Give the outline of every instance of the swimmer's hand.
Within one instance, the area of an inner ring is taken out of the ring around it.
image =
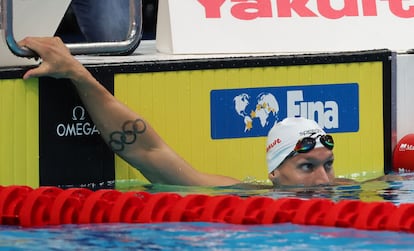
[[[69,50],[59,37],[26,37],[18,43],[20,46],[25,47],[34,51],[41,57],[41,63],[36,67],[29,70],[24,74],[23,79],[46,76],[57,78],[68,78],[76,81],[78,77],[82,77],[86,70],[71,54]]]

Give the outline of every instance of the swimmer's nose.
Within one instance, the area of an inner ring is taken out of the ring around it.
[[[323,166],[319,166],[319,167],[315,169],[313,173],[314,177],[314,184],[312,185],[329,185],[330,181],[329,176],[324,167]]]

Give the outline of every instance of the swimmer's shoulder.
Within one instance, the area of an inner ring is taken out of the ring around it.
[[[335,178],[334,183],[334,185],[353,185],[358,184],[360,183],[352,179],[346,178]]]
[[[235,189],[252,190],[273,189],[276,187],[272,184],[265,184],[251,183],[245,182],[247,183],[240,183],[226,187],[229,188]],[[360,184],[360,182],[358,182],[352,179],[344,178],[335,178],[334,183],[334,185],[339,185],[337,186],[346,185],[351,185]]]
[[[251,183],[245,182],[247,183],[240,183],[226,187],[227,188],[235,189],[248,190],[259,190],[270,189],[274,188],[274,186],[270,184],[265,184]]]

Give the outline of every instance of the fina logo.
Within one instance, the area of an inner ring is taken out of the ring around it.
[[[96,126],[86,121],[86,111],[84,107],[80,106],[77,106],[73,108],[72,113],[72,123],[59,123],[56,128],[56,132],[59,137],[65,137],[84,136],[88,136],[98,134],[100,134],[99,130],[96,127]]]
[[[244,118],[245,129],[244,130],[245,132],[250,131],[253,127],[253,119],[259,119],[261,127],[264,127],[269,124],[269,116],[273,117],[276,122],[277,120],[277,115],[279,111],[279,106],[277,101],[275,97],[270,93],[260,93],[257,98],[256,102],[255,109],[249,112],[245,111],[249,105],[250,95],[243,93],[233,98],[235,105],[235,109],[238,115]]]
[[[236,138],[255,137],[266,136],[273,125],[287,117],[302,117],[314,120],[328,133],[345,132],[357,132],[359,129],[359,97],[358,84],[354,83],[348,84],[339,84],[310,85],[302,86],[272,87],[216,90],[211,91],[210,95],[211,113],[211,136],[213,139]]]
[[[334,101],[329,101],[323,102],[319,101],[311,102],[304,102],[303,93],[302,89],[297,91],[287,91],[287,102],[286,106],[287,110],[287,117],[303,117],[317,121],[319,125],[323,128],[329,129],[338,128],[339,124],[338,111],[338,104]],[[235,109],[238,115],[244,117],[245,132],[250,131],[253,127],[253,119],[259,119],[262,129],[272,121],[278,122],[279,103],[273,94],[269,93],[261,93],[259,94],[255,103],[255,109],[249,112],[245,110],[249,105],[250,96],[246,93],[243,93],[234,97]]]
[[[287,117],[303,117],[317,121],[320,127],[324,129],[335,129],[339,127],[339,116],[338,112],[339,110],[337,102],[332,100],[328,100],[324,102],[320,101],[305,102],[303,93],[302,89],[297,91],[287,91]]]

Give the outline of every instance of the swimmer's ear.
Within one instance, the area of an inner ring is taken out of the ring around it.
[[[277,183],[277,181],[280,175],[280,173],[278,169],[276,169],[274,170],[268,174],[268,175],[269,181],[270,179],[273,183]]]

